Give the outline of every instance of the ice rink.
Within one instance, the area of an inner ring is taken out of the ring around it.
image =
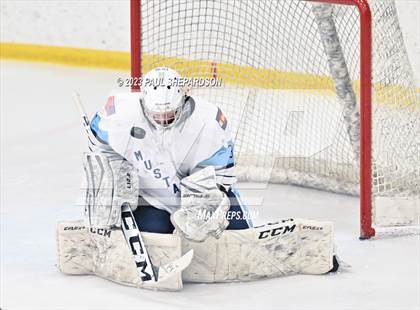
[[[244,201],[262,201],[262,205],[250,207],[259,213],[257,224],[292,217],[303,217],[321,220],[332,220],[335,224],[338,255],[352,267],[336,274],[321,276],[305,276],[301,275],[244,283],[214,284],[184,284],[184,291],[175,293],[157,292],[127,287],[93,276],[68,276],[60,273],[55,266],[56,260],[55,227],[58,221],[76,220],[82,218],[82,208],[76,203],[83,174],[81,153],[88,149],[78,115],[71,98],[72,92],[79,92],[90,116],[105,103],[109,91],[117,88],[117,78],[126,77],[128,73],[9,61],[1,61],[1,286],[0,308],[4,310],[15,309],[306,309],[420,309],[420,235],[387,236],[374,240],[358,241],[358,198],[284,185],[257,186],[241,185]]]

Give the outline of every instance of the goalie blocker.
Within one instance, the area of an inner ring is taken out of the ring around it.
[[[60,223],[57,228],[58,269],[64,273],[77,275],[92,274],[126,285],[152,289],[177,291],[182,289],[183,281],[192,282],[222,282],[245,281],[296,274],[324,274],[337,269],[334,253],[333,226],[331,222],[322,222],[300,219],[289,219],[281,222],[248,229],[225,231],[218,240],[211,236],[201,243],[189,241],[180,235],[170,234],[142,233],[153,264],[157,267],[161,266],[180,257],[190,249],[194,249],[194,256],[191,263],[183,272],[164,281],[152,282],[154,281],[143,282],[139,279],[135,263],[124,239],[121,229],[87,229],[81,221]]]

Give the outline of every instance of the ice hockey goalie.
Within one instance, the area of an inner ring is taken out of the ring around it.
[[[254,228],[247,215],[247,209],[235,188],[234,141],[230,133],[228,120],[221,109],[199,97],[190,96],[184,87],[177,82],[181,80],[180,74],[169,68],[159,67],[144,75],[141,93],[118,94],[110,97],[102,111],[97,112],[87,127],[90,152],[84,155],[84,168],[87,176],[84,221],[60,223],[57,228],[58,268],[66,274],[94,274],[119,283],[140,287],[167,290],[181,290],[183,282],[217,282],[244,281],[293,274],[323,274],[337,270],[338,264],[335,258],[332,223],[299,219],[289,219]],[[191,253],[192,258],[181,260],[185,253]]]

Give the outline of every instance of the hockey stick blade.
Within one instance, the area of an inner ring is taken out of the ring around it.
[[[188,267],[192,260],[193,256],[193,251],[192,249],[186,253],[182,256],[174,261],[166,264],[163,266],[159,267],[158,272],[158,279],[159,281],[163,281],[181,272],[186,268]]]

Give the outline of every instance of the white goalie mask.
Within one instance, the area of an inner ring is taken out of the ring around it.
[[[186,95],[184,90],[176,82],[182,77],[175,71],[166,67],[159,67],[150,71],[143,77],[142,96],[141,104],[146,117],[153,126],[158,129],[167,129],[175,125],[180,118]]]

